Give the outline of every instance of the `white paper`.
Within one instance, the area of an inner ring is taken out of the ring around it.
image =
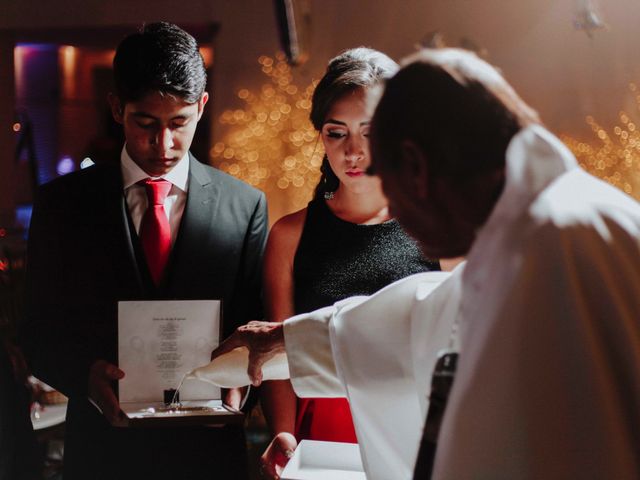
[[[357,444],[349,443],[302,440],[296,449],[294,454],[281,474],[281,480],[366,480],[359,449]]]
[[[125,376],[119,383],[119,399],[121,403],[132,402],[163,402],[163,390],[177,388],[184,374],[199,366],[209,362],[211,351],[219,344],[220,318],[220,301],[216,300],[187,301],[135,301],[119,302],[118,328],[119,346],[119,367],[125,372]],[[201,400],[220,399],[220,389],[202,381],[186,380],[180,390],[180,400]]]

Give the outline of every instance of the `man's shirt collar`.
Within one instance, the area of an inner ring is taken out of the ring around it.
[[[121,166],[123,181],[123,185],[125,190],[131,186],[150,177],[147,173],[143,170],[132,160],[124,145],[121,154]],[[188,188],[189,160],[189,155],[187,152],[184,157],[166,174],[160,177],[151,177],[154,178],[162,178],[170,182],[182,191],[187,192]]]

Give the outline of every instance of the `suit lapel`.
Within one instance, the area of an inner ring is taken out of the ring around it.
[[[212,226],[216,224],[216,219],[220,197],[219,186],[215,183],[202,164],[190,155],[188,196],[171,260],[169,275],[168,274],[169,291],[170,295],[179,295],[183,288],[189,284],[190,274],[193,265],[199,265],[203,262],[211,261],[212,255],[203,248],[211,232]]]

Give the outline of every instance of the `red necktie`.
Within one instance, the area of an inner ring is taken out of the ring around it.
[[[159,285],[166,265],[168,260],[171,247],[171,239],[170,226],[164,208],[164,202],[171,188],[171,183],[165,180],[155,180],[147,179],[143,181],[146,189],[148,200],[148,207],[142,219],[140,230],[140,238],[151,276],[155,284]]]

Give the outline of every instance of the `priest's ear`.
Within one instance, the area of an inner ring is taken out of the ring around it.
[[[420,147],[412,140],[403,140],[400,147],[401,159],[400,174],[403,178],[403,182],[410,190],[411,195],[420,200],[426,200],[429,194],[428,190],[429,180],[428,176],[429,168],[426,155]]]
[[[110,92],[108,95],[108,101],[110,105],[113,118],[118,123],[122,124],[123,122],[124,110],[124,106],[119,97],[115,94]]]

